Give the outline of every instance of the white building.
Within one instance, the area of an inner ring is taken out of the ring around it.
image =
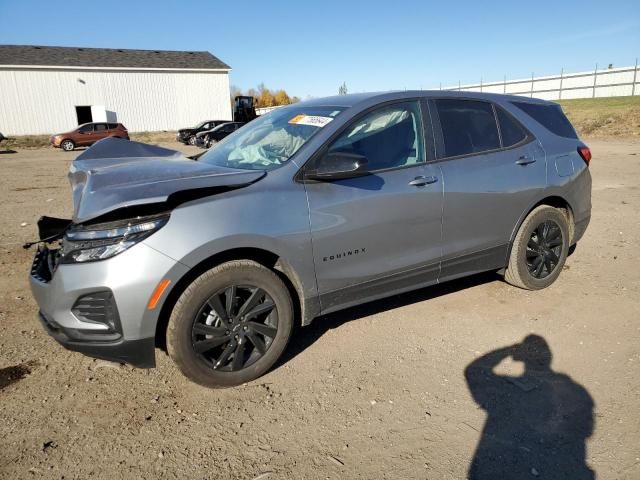
[[[209,52],[163,51],[4,45],[0,45],[0,130],[4,135],[49,134],[71,130],[79,124],[94,121],[115,121],[123,123],[131,132],[173,130],[193,125],[202,120],[232,120],[229,84],[230,67]]]

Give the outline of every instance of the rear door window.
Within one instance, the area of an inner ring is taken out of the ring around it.
[[[109,129],[116,129],[118,126],[118,124],[114,123],[109,123],[108,126]]]
[[[527,136],[527,134],[517,121],[515,120],[501,108],[496,107],[496,111],[499,124],[503,147],[507,148],[517,144],[524,140]]]
[[[500,148],[500,140],[492,105],[488,102],[472,100],[444,99],[436,99],[434,101],[440,121],[443,136],[444,150],[440,156],[443,158],[484,152]]]
[[[539,123],[543,125],[546,129],[559,136],[574,139],[578,139],[577,135],[573,127],[562,111],[560,105],[550,104],[540,104],[524,102],[511,102],[518,108],[523,111]]]
[[[95,124],[95,131],[99,131],[98,132],[107,130],[107,124],[99,123],[101,124]]]

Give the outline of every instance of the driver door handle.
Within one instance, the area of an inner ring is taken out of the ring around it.
[[[438,181],[438,178],[434,176],[417,176],[411,181],[409,183],[410,186],[424,186],[430,184],[432,184]]]
[[[521,155],[515,163],[519,165],[526,165],[536,162],[535,158],[534,158],[529,155]]]

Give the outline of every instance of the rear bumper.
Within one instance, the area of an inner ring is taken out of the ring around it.
[[[573,244],[577,243],[583,236],[590,222],[590,215],[576,222],[574,228]]]
[[[153,337],[131,340],[121,339],[115,342],[100,342],[78,339],[78,333],[60,326],[54,320],[47,318],[43,312],[39,312],[39,320],[47,332],[51,336],[66,349],[82,353],[88,356],[106,360],[126,363],[139,368],[155,368],[155,341]]]

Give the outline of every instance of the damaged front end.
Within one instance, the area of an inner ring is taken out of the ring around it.
[[[104,139],[84,152],[72,163],[69,176],[72,189],[74,210],[72,220],[42,216],[38,222],[39,240],[24,247],[39,244],[30,272],[32,293],[39,307],[39,317],[47,332],[66,348],[96,357],[125,362],[140,367],[152,367],[155,362],[155,324],[160,309],[147,308],[148,300],[154,296],[159,285],[177,281],[187,272],[187,267],[145,244],[144,240],[162,228],[169,222],[172,211],[183,203],[250,185],[266,175],[265,171],[251,171],[222,168],[194,161],[175,151],[118,139]]]
[[[24,248],[40,243],[32,264],[31,275],[44,282],[50,281],[58,265],[103,260],[114,256],[124,251],[143,240],[165,225],[170,215],[165,214],[84,225],[74,224],[71,220],[43,216],[38,221],[39,241],[25,244]]]
[[[42,243],[38,248],[34,257],[31,270],[31,276],[42,282],[49,282],[54,274],[60,260],[60,242],[64,236],[66,230],[71,226],[72,222],[70,219],[65,219],[43,216],[37,222],[39,237],[39,241],[24,243],[23,248],[28,249],[33,245]],[[58,248],[49,248],[53,243]]]
[[[70,167],[69,178],[72,190],[74,210],[72,219],[63,219],[44,216],[38,221],[39,241],[24,244],[25,249],[42,242],[39,251],[49,250],[50,255],[40,254],[48,257],[47,264],[88,262],[109,258],[129,248],[155,232],[167,222],[171,211],[182,203],[250,185],[267,175],[264,171],[252,171],[223,168],[197,162],[176,151],[121,139],[108,138],[98,142],[75,159]],[[45,266],[40,264],[37,271],[42,271]],[[59,249],[51,246],[56,243]]]

